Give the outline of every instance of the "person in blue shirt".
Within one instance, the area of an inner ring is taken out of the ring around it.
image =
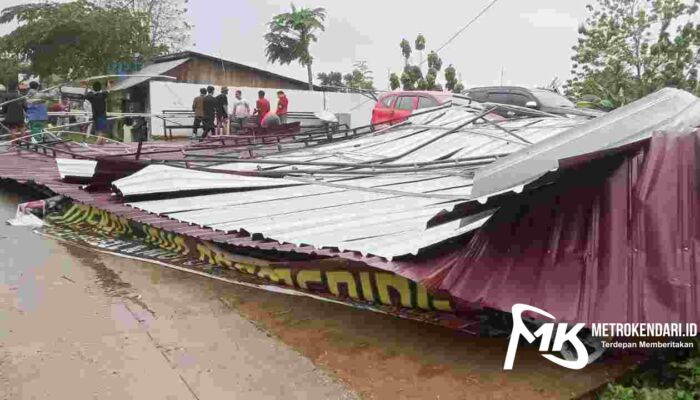
[[[26,114],[29,129],[32,136],[32,142],[36,143],[45,141],[43,133],[45,129],[48,118],[48,99],[51,97],[47,94],[39,92],[39,85],[37,81],[32,81],[29,86],[30,88],[27,95]]]

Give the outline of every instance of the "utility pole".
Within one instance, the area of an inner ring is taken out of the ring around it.
[[[502,66],[500,76],[500,86],[503,86],[504,67],[505,66]]]

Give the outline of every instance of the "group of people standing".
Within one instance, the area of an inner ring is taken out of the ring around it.
[[[66,99],[56,102],[50,107],[49,103],[53,100],[54,96],[41,90],[38,82],[32,81],[26,94],[22,95],[16,86],[11,98],[1,107],[5,117],[3,124],[10,132],[11,140],[25,135],[27,127],[29,129],[31,140],[36,143],[43,141],[43,134],[49,121],[49,108],[53,111],[69,112],[70,108]],[[89,105],[89,111],[83,110],[91,114],[92,133],[103,138],[108,133],[107,112],[106,104],[108,93],[102,90],[101,82],[95,82],[92,86],[93,91],[85,90],[85,103]],[[67,116],[55,119],[59,128],[66,125],[70,125],[70,120]],[[102,143],[103,139],[99,138],[98,143]]]
[[[219,94],[214,96],[216,89],[212,86],[200,89],[200,95],[195,98],[192,106],[195,116],[193,126],[193,136],[197,137],[198,129],[203,128],[202,138],[206,138],[209,134],[228,135],[230,126],[233,125],[237,132],[244,128],[245,121],[252,116],[256,117],[257,125],[261,127],[269,127],[287,123],[288,101],[285,93],[281,90],[277,92],[278,102],[276,112],[271,112],[271,104],[265,97],[265,93],[262,89],[258,93],[255,109],[251,109],[250,103],[242,97],[242,90],[235,90],[235,97],[229,109],[228,92],[228,87],[222,87]]]

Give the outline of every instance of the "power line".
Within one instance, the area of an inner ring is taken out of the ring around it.
[[[483,9],[471,20],[462,28],[449,39],[441,46],[434,52],[438,53],[453,41],[467,29],[482,16],[499,0],[494,0],[490,3]],[[421,65],[427,61],[427,59],[420,63]]]

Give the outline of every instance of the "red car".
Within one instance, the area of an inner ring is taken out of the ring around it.
[[[403,121],[412,114],[413,110],[434,107],[444,104],[452,100],[452,93],[448,92],[422,91],[401,91],[382,94],[379,98],[373,110],[371,123],[374,125],[386,123],[397,123]]]

